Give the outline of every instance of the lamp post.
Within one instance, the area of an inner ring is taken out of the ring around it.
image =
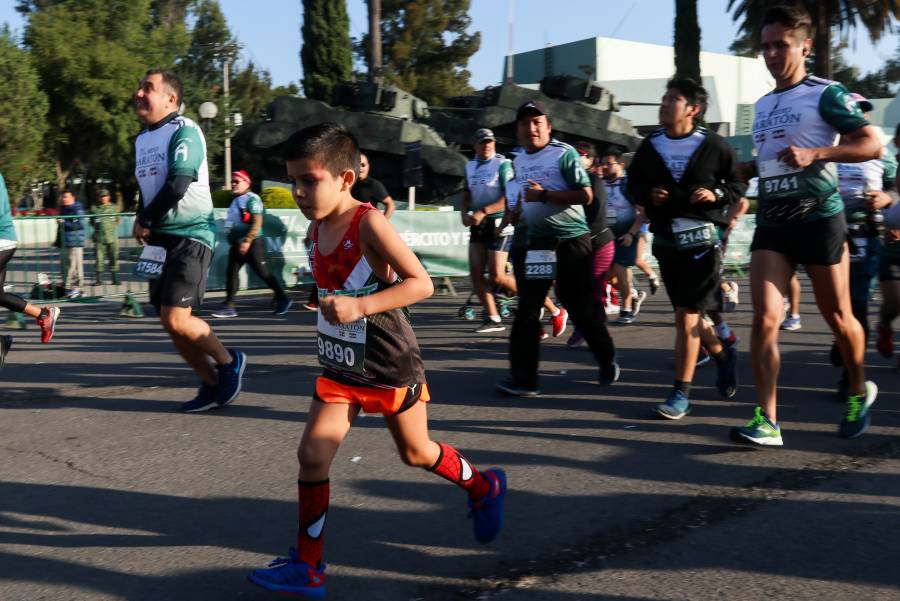
[[[218,115],[218,108],[216,104],[210,101],[205,101],[199,107],[199,114],[205,125],[205,133],[208,137],[209,131],[209,123]]]

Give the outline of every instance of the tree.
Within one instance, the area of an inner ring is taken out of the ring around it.
[[[348,17],[344,0],[303,0],[303,12],[301,60],[303,69],[303,89],[307,97],[330,102],[333,88],[336,83],[350,78],[352,67],[352,48],[349,35],[349,17]]]
[[[674,48],[676,77],[688,77],[700,83],[702,83],[700,63],[700,41],[701,35],[697,13],[697,0],[675,0],[676,10],[674,25]]]
[[[72,170],[77,167],[89,173],[123,172],[131,168],[132,139],[137,127],[133,109],[132,94],[147,65],[134,57],[145,56],[150,28],[149,0],[61,0],[40,6],[30,13],[25,37],[49,100],[48,123],[48,147],[53,155],[58,187],[64,187]]]
[[[8,28],[3,26],[0,30],[0,81],[5,82],[0,88],[0,171],[6,181],[11,197],[15,200],[23,191],[25,186],[30,180],[44,176],[42,156],[44,136],[47,129],[46,120],[48,101],[45,93],[40,89],[38,74],[27,52],[16,45]]]
[[[469,81],[471,74],[466,68],[470,58],[480,47],[480,33],[469,34],[467,30],[471,23],[468,13],[471,0],[381,0],[382,46],[387,82],[395,84],[432,104],[439,103],[449,97],[466,94],[472,91]],[[364,35],[356,44],[357,52],[368,62],[368,35]]]
[[[728,0],[727,10],[734,11],[732,16],[734,21],[742,21],[741,30],[748,33],[754,49],[758,51],[762,17],[771,6],[791,4],[804,8],[811,15],[814,31],[814,72],[826,78],[833,78],[831,52],[833,46],[832,29],[836,28],[840,36],[846,40],[851,32],[861,23],[872,41],[878,41],[885,31],[893,31],[892,20],[900,19],[900,3],[895,0]]]

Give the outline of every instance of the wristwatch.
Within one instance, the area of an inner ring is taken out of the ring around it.
[[[724,192],[719,188],[714,188],[713,192],[715,193],[716,199],[720,201],[724,199]]]
[[[548,200],[548,193],[549,191],[545,189],[542,189],[539,194],[539,195],[538,199],[540,203],[546,204]]]

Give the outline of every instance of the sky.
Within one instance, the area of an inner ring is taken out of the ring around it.
[[[612,37],[636,41],[672,45],[675,0],[512,0],[513,25],[512,48],[515,53],[597,36]],[[276,86],[299,81],[302,77],[299,54],[301,40],[302,0],[219,0],[230,27],[244,47],[243,58],[269,71]],[[477,89],[500,82],[503,60],[510,46],[508,20],[509,0],[471,0],[471,31],[481,31],[481,48],[470,60],[471,84]],[[725,53],[737,34],[737,27],[725,10],[726,0],[698,0],[702,50]],[[847,60],[865,72],[878,69],[896,50],[896,34],[887,33],[877,45],[872,45],[865,33],[859,32],[850,39],[856,43],[845,54]],[[347,0],[351,36],[358,37],[368,29],[365,0]],[[0,22],[6,22],[20,34],[25,22],[14,10],[13,0],[0,0]]]

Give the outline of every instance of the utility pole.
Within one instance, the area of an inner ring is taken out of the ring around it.
[[[369,81],[373,83],[380,84],[382,79],[382,43],[380,26],[381,12],[381,0],[368,0],[369,32]]]
[[[230,55],[226,53],[223,62],[223,100],[225,131],[224,149],[225,161],[225,174],[223,188],[230,188],[230,178],[232,169],[231,164],[231,119],[229,99]]]

